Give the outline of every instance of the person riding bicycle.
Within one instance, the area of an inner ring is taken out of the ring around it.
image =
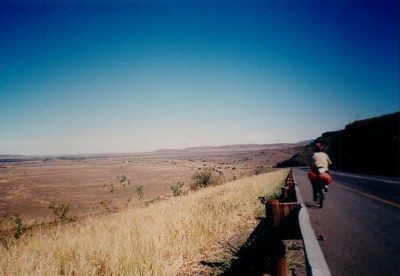
[[[318,189],[320,185],[324,185],[324,190],[327,191],[328,185],[332,183],[332,179],[329,173],[329,167],[332,163],[332,162],[328,155],[324,152],[324,148],[321,143],[317,143],[315,147],[315,151],[312,157],[311,170],[308,174],[310,180],[313,187],[313,200],[317,202],[318,193]]]

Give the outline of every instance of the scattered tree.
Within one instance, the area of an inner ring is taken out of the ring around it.
[[[119,184],[115,185],[112,183],[110,183],[110,192],[113,193],[122,188],[125,192],[127,186],[131,185],[130,184],[130,180],[124,175],[120,175],[122,176],[117,176],[118,183]],[[106,184],[105,186],[107,186]]]
[[[183,193],[182,186],[183,188],[184,184],[183,182],[179,182],[175,185],[171,186],[171,190],[172,190],[174,196],[181,196]]]
[[[49,206],[49,209],[53,211],[53,213],[57,216],[59,220],[64,221],[73,221],[74,219],[75,218],[68,217],[67,214],[69,213],[70,207],[69,205],[61,204],[60,205],[53,202],[51,202]]]
[[[139,200],[143,200],[144,198],[144,189],[143,185],[141,185],[136,188],[136,192],[139,198]]]

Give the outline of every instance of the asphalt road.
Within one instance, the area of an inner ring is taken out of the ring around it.
[[[294,174],[305,204],[308,208],[312,226],[319,241],[322,250],[332,275],[389,276],[400,276],[400,187],[399,178],[372,176],[332,172],[334,183],[330,185],[329,192],[325,194],[326,199],[322,209],[312,201],[312,194],[311,185],[306,175],[307,169],[295,169]]]

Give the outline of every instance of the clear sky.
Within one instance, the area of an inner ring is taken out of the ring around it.
[[[326,131],[337,130],[354,121],[399,111],[399,0],[374,0],[234,1],[180,1],[176,0],[120,1],[103,0],[98,1],[2,0],[0,6],[0,154],[15,154],[34,155],[139,152],[168,148],[177,148],[245,143],[265,143],[294,142],[316,138]]]

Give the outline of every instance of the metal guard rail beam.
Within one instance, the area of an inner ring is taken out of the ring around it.
[[[298,185],[294,174],[292,169],[292,174],[295,185],[295,189],[296,193],[297,201],[300,206],[298,217],[300,227],[304,245],[305,256],[307,268],[307,275],[314,276],[331,276],[331,273],[329,269],[322,251],[317,239],[314,231],[311,225],[309,214],[307,208],[302,199]]]

